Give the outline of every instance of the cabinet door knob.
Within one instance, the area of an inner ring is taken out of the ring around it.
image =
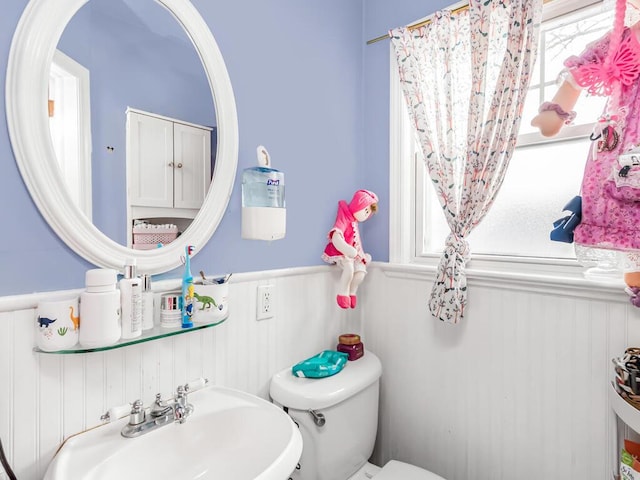
[[[169,167],[173,167],[174,166],[174,162],[170,162],[168,165]]]
[[[182,168],[183,164],[182,163],[178,163],[177,166],[177,168]]]

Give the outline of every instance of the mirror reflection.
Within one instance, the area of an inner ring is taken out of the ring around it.
[[[164,7],[153,0],[91,0],[80,9],[68,24],[58,44],[50,72],[48,113],[52,141],[70,196],[99,230],[119,244],[141,249],[155,248],[187,228],[203,203],[214,169],[216,150],[216,117],[210,87],[198,53],[180,25]],[[162,236],[159,243],[154,236],[137,236],[137,244],[132,245],[135,223],[139,232],[144,224],[171,225],[170,234]]]

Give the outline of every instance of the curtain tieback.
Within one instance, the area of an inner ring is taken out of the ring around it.
[[[455,324],[463,317],[466,300],[466,280],[465,267],[470,255],[469,246],[465,238],[450,232],[445,243],[445,249],[436,273],[436,280],[432,289],[429,301],[429,308],[433,316],[442,321]]]
[[[458,256],[462,260],[466,263],[470,256],[469,244],[465,238],[454,233],[450,233],[447,237],[445,243],[445,253],[449,258]]]

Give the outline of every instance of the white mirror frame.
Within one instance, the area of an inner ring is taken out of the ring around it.
[[[134,250],[118,244],[95,227],[73,202],[67,192],[57,164],[50,137],[47,113],[47,94],[49,70],[55,49],[66,26],[75,13],[90,0],[30,0],[21,17],[12,40],[7,69],[6,90],[6,111],[9,134],[17,164],[32,198],[44,218],[59,237],[76,253],[97,266],[122,271],[127,258],[136,258],[139,272],[152,274],[163,273],[179,266],[186,246],[194,245],[196,254],[211,237],[222,219],[228,205],[234,183],[238,159],[238,130],[236,109],[233,91],[222,55],[209,28],[189,0],[155,0],[169,11],[184,28],[199,53],[212,90],[217,118],[217,154],[213,180],[202,208],[186,231],[173,242],[161,248],[146,251]]]

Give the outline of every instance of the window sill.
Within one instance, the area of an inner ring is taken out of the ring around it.
[[[532,293],[628,303],[628,296],[624,290],[625,285],[622,278],[602,281],[586,278],[582,274],[583,268],[573,262],[542,263],[526,262],[517,263],[502,261],[489,261],[482,259],[472,259],[466,269],[468,285],[499,288],[503,290],[523,291]],[[372,267],[379,268],[387,277],[394,278],[425,280],[433,281],[437,266],[437,258],[435,262],[423,263],[387,263],[373,262]]]

